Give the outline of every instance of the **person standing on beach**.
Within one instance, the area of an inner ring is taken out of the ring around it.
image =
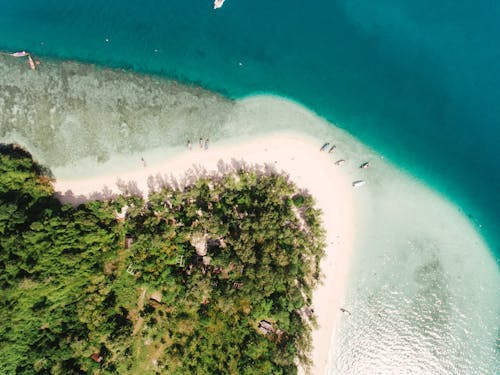
[[[208,146],[209,140],[210,139],[206,138],[204,147],[206,151],[208,148]]]
[[[141,158],[141,162],[142,161],[144,167],[147,167],[146,161],[145,160],[142,156]]]
[[[192,144],[190,140],[188,138],[187,142],[187,146],[190,151],[192,150]]]
[[[203,148],[203,138],[200,137],[199,140],[199,147],[202,148]]]

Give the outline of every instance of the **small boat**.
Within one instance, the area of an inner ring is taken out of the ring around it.
[[[215,0],[214,3],[214,9],[218,9],[222,7],[224,3],[225,0]]]
[[[341,165],[345,163],[347,161],[344,159],[340,159],[336,161],[335,164],[336,165],[340,166]]]
[[[350,311],[346,309],[341,307],[340,310],[342,313],[345,313],[349,315],[349,316],[352,315]]]
[[[10,54],[11,56],[16,57],[24,57],[29,55],[29,53],[25,51],[20,51],[18,52],[17,52]]]
[[[334,145],[329,149],[328,153],[334,152],[332,151],[337,147]]]
[[[35,63],[32,58],[31,55],[28,54],[28,62],[31,69],[34,70],[36,69],[36,67]]]
[[[328,145],[331,143],[327,142],[320,148],[320,151],[324,151],[328,146]]]
[[[361,164],[359,168],[363,169],[367,169],[370,165],[370,163],[368,162],[364,162],[366,163]]]
[[[360,187],[366,184],[367,183],[363,180],[357,180],[352,183],[353,188],[354,187]]]

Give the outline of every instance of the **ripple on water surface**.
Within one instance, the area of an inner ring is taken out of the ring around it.
[[[341,329],[334,343],[331,374],[498,374],[498,330],[500,326],[500,278],[496,263],[481,239],[466,218],[452,205],[428,189],[404,176],[384,169],[378,176],[381,189],[372,187],[370,200],[362,198],[359,213],[364,221],[360,234],[357,256],[353,263],[350,286],[345,304],[352,315],[343,315]]]

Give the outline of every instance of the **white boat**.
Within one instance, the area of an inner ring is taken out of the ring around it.
[[[28,62],[31,69],[31,70],[35,70],[36,68],[35,62],[33,60],[30,54],[26,55],[28,56]]]
[[[354,181],[352,184],[353,187],[360,187],[366,184],[367,183],[363,180],[356,180],[358,181]]]
[[[19,51],[21,52],[17,52],[10,54],[10,55],[14,57],[24,57],[30,55],[25,51]]]
[[[222,7],[224,3],[225,0],[214,0],[214,9],[217,9]]]

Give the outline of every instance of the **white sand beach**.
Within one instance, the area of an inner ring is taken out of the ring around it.
[[[327,236],[326,255],[321,264],[323,276],[322,283],[315,291],[313,297],[313,307],[318,321],[319,329],[314,330],[312,359],[314,364],[313,374],[321,374],[325,372],[327,364],[331,340],[344,298],[350,259],[353,250],[354,228],[352,187],[351,182],[341,168],[335,165],[327,151],[320,152],[321,144],[311,138],[284,133],[272,135],[228,146],[211,146],[206,150],[200,148],[195,141],[191,151],[186,147],[185,152],[161,162],[147,164],[127,172],[92,178],[57,180],[55,184],[56,191],[67,194],[60,199],[69,202],[78,201],[104,190],[119,192],[116,182],[120,180],[124,182],[132,181],[136,183],[135,187],[147,195],[148,190],[148,177],[157,175],[177,177],[180,181],[186,174],[191,175],[196,171],[217,172],[219,160],[229,164],[233,160],[260,165],[271,164],[276,170],[286,172],[299,188],[308,190],[316,200],[317,207],[323,211],[323,223]]]

